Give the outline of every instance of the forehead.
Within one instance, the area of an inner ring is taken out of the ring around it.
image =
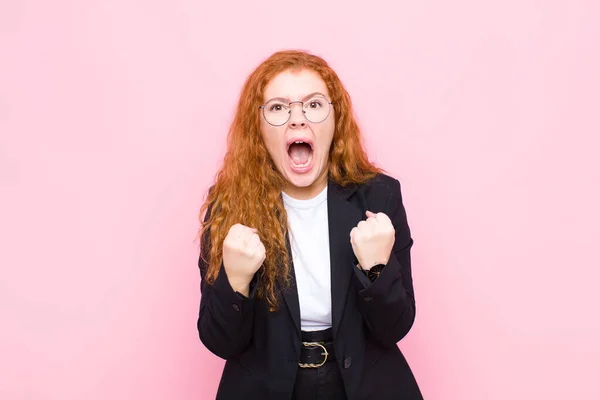
[[[304,69],[297,71],[287,70],[280,73],[273,78],[266,86],[263,95],[265,101],[277,97],[288,98],[290,101],[299,100],[308,94],[316,92],[320,92],[329,97],[327,86],[319,74],[311,70]]]

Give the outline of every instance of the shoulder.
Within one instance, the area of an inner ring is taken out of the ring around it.
[[[384,212],[389,215],[397,208],[398,204],[402,204],[402,197],[400,193],[400,183],[398,179],[380,172],[373,178],[366,182],[355,186],[355,190],[352,197],[354,202],[363,209],[369,209],[375,212]]]
[[[358,185],[357,191],[361,192],[366,197],[378,197],[389,198],[395,195],[398,195],[400,190],[400,182],[394,177],[379,172],[374,178],[362,184]]]

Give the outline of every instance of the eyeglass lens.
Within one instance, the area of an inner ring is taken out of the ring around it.
[[[328,116],[330,112],[330,104],[328,100],[321,96],[315,96],[301,103],[301,102],[286,103],[276,99],[271,100],[264,105],[263,110],[264,116],[267,122],[273,125],[277,126],[285,124],[289,119],[291,115],[291,109],[294,105],[301,106],[304,114],[307,120],[314,123],[319,123],[325,120]]]

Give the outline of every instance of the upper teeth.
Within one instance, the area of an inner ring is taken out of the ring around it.
[[[308,142],[305,142],[300,140],[298,141],[291,142],[289,146],[288,145],[288,149],[290,145],[291,147],[291,144],[306,144],[310,146],[312,150],[312,144]]]

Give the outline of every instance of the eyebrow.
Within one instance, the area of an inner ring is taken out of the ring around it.
[[[286,97],[276,97],[268,100],[264,103],[267,103],[274,100],[278,100],[284,102],[290,103],[291,102],[290,98]],[[327,96],[320,92],[314,92],[305,96],[300,100],[303,101],[304,101],[309,98],[316,95],[320,95],[326,98],[327,100]]]

